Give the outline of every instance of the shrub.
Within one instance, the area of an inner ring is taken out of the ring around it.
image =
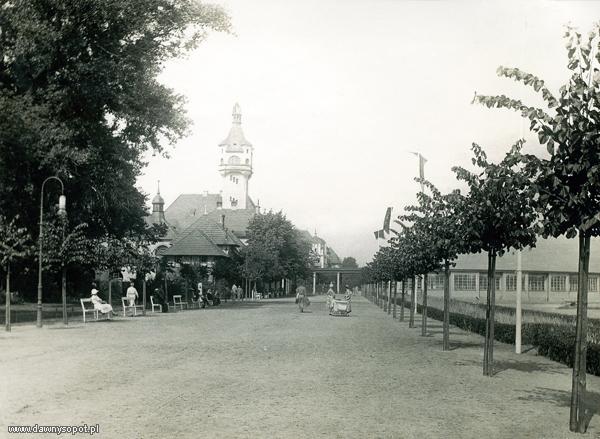
[[[538,354],[571,367],[573,367],[575,347],[575,330],[574,317],[540,312],[532,312],[539,317],[550,317],[550,322],[523,323],[522,328],[522,342],[527,345],[531,345],[537,348]],[[592,324],[587,327],[593,337],[588,337],[586,369],[589,373],[600,377],[600,344],[597,343],[600,325],[598,320],[589,320]],[[450,324],[470,332],[485,336],[486,324],[485,319],[461,313],[450,312]],[[514,344],[515,336],[515,324],[495,322],[494,340],[508,344]],[[427,312],[429,317],[435,320],[443,321],[443,310],[428,306]],[[410,300],[405,300],[405,306],[410,309]],[[421,312],[422,306],[417,303],[417,311]],[[515,312],[513,308],[506,308],[512,311],[513,317]],[[467,304],[474,306],[482,306],[474,304]]]

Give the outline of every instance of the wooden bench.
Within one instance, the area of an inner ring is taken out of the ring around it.
[[[94,306],[92,301],[90,297],[85,299],[80,299],[83,315],[83,322],[86,323],[86,314],[91,312],[94,316],[95,320],[98,320],[98,316],[99,312]]]
[[[191,304],[190,308],[195,308],[200,309],[202,304],[202,301],[200,297],[198,300],[194,300],[193,296],[191,300]]]
[[[158,308],[161,313],[163,312],[161,304],[155,304],[153,298],[152,294],[150,297],[150,298],[152,310],[152,314],[153,313],[155,312],[155,308]]]
[[[122,297],[123,316],[126,317],[127,315],[127,310],[131,310],[132,312],[132,317],[137,315],[137,311],[138,307],[143,313],[143,306],[141,305],[129,305],[129,301],[127,297]]]
[[[182,301],[182,296],[180,295],[174,295],[173,298],[174,309],[176,310],[179,305],[180,310],[183,310],[184,305],[185,306],[187,310],[188,306],[188,303]]]

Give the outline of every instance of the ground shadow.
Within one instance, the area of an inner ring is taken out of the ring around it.
[[[452,351],[463,348],[470,348],[477,347],[477,348],[482,346],[482,343],[471,342],[455,341],[450,341],[450,345],[449,350]]]
[[[545,402],[553,404],[560,407],[570,407],[571,401],[571,391],[567,391],[540,387],[538,387],[517,398],[520,400],[530,402]],[[593,416],[600,413],[600,394],[596,393],[597,392],[586,391],[584,398],[584,408],[585,412],[584,417],[584,423],[586,431],[590,423]]]
[[[505,371],[511,370],[528,373],[537,373],[541,372],[562,374],[565,370],[565,366],[558,363],[552,363],[536,361],[530,361],[525,359],[523,360],[495,360],[493,364],[493,376],[500,374]],[[482,365],[481,361],[470,360],[465,361],[465,365]]]

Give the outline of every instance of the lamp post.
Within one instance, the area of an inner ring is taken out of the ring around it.
[[[47,181],[54,179],[58,181],[61,186],[61,194],[59,198],[59,215],[66,215],[66,198],[64,194],[64,185],[61,179],[55,176],[52,176],[45,179],[42,184],[40,202],[40,219],[39,242],[39,255],[38,278],[37,316],[37,327],[42,328],[42,274],[43,268],[42,264],[43,244],[42,246],[43,238],[43,213],[44,187]]]

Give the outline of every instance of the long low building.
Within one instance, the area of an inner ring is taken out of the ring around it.
[[[555,293],[569,293],[577,291],[578,283],[578,239],[568,239],[564,237],[543,239],[539,237],[535,248],[528,248],[522,251],[522,292],[544,293],[548,295]],[[470,293],[478,294],[487,290],[487,253],[481,253],[460,255],[455,266],[451,268],[450,281],[450,292]],[[496,266],[495,287],[498,292],[515,292],[516,288],[517,252],[511,251],[496,259]],[[589,271],[589,293],[599,292],[600,264],[600,239],[592,238]],[[444,278],[443,273],[433,273],[428,276],[428,290],[443,290]],[[417,286],[420,290],[420,279]]]

